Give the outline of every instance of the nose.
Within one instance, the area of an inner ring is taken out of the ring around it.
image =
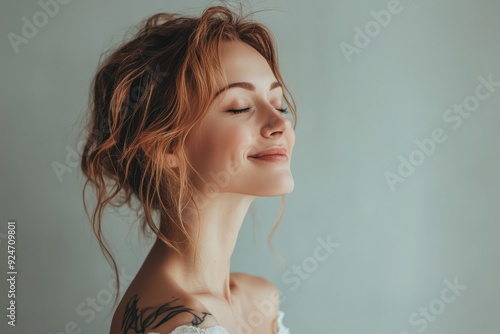
[[[262,128],[263,136],[267,137],[276,136],[282,136],[285,132],[291,128],[291,124],[290,120],[285,117],[283,113],[270,104],[267,104],[263,107],[265,110],[264,126]]]

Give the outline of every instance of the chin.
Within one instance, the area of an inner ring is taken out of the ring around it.
[[[261,197],[274,197],[286,195],[290,194],[294,188],[294,182],[292,178],[284,180],[278,183],[274,181],[274,184],[268,184],[264,187],[259,188],[261,189],[256,189],[254,195]]]

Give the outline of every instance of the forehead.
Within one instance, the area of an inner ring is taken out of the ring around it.
[[[240,41],[226,41],[221,44],[221,62],[222,68],[229,83],[239,81],[250,81],[254,80],[259,81],[263,79],[274,80],[274,75],[269,65],[264,57],[249,45]]]

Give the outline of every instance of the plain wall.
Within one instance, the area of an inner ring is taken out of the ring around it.
[[[252,9],[272,8],[253,17],[267,25],[277,38],[280,68],[299,108],[292,168],[296,188],[287,198],[283,219],[273,238],[273,246],[289,265],[286,269],[267,245],[267,237],[279,215],[280,198],[259,198],[254,202],[242,228],[232,260],[232,271],[260,275],[272,281],[282,293],[281,309],[285,312],[284,322],[292,333],[379,334],[429,333],[498,334],[499,320],[500,247],[499,242],[500,186],[500,83],[485,89],[482,83],[489,75],[494,82],[500,82],[500,2],[492,0],[418,1],[314,1],[252,1]],[[33,22],[33,16],[44,9],[35,1],[0,2],[1,41],[0,126],[0,155],[1,269],[7,273],[7,221],[16,220],[17,309],[16,328],[6,325],[7,285],[5,278],[0,285],[4,315],[0,325],[1,333],[61,333],[74,322],[78,333],[108,333],[110,321],[109,283],[114,279],[93,235],[82,204],[82,176],[70,152],[78,149],[76,121],[86,109],[89,86],[101,53],[120,39],[128,28],[156,12],[170,11],[199,16],[209,1],[74,1],[62,5],[17,52],[9,40],[9,33],[22,34],[23,18]],[[103,221],[125,284],[138,270],[151,245],[138,238],[132,214],[124,211],[122,216],[109,212]],[[317,253],[316,248],[328,239],[337,245],[331,253]],[[53,163],[64,165],[70,170],[58,177]],[[87,303],[95,297],[99,307],[93,310]],[[367,28],[371,37],[358,37]],[[258,223],[253,231],[251,213]],[[390,20],[379,12],[392,13]],[[392,188],[386,176],[395,181]]]

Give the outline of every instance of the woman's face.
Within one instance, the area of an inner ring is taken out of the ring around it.
[[[276,79],[264,57],[251,47],[243,42],[224,42],[221,52],[221,61],[228,84],[245,83],[245,85],[228,88],[218,95],[204,119],[188,135],[186,146],[186,153],[192,164],[208,183],[203,191],[239,193],[256,196],[278,196],[289,193],[293,190],[294,184],[290,168],[290,161],[295,139],[295,135],[290,121],[286,116],[290,115],[290,111],[286,114],[279,110],[283,108],[283,89],[276,83]],[[262,151],[277,147],[285,148],[287,157],[284,161],[271,161],[249,157]],[[228,110],[247,109],[242,113],[233,113]],[[219,86],[218,91],[225,87]]]

